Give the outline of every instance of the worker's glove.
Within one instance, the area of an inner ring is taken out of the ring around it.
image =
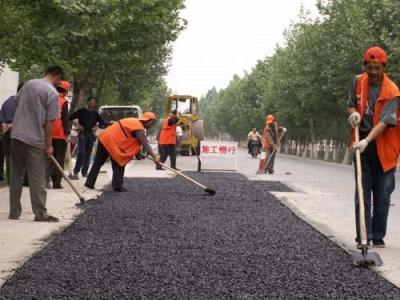
[[[349,115],[348,120],[349,124],[354,128],[358,126],[361,121],[361,116],[358,112],[354,112]]]
[[[364,139],[359,142],[360,143],[355,143],[353,144],[353,148],[354,150],[359,149],[361,154],[362,153],[363,153],[365,149],[366,149],[368,145],[368,141],[365,139]]]
[[[288,130],[284,127],[282,127],[282,133],[286,133],[287,131]]]

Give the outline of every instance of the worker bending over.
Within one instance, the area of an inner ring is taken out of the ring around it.
[[[94,161],[84,185],[92,190],[94,188],[99,172],[102,166],[106,161],[110,156],[113,170],[112,183],[113,190],[117,192],[124,192],[128,191],[123,186],[123,179],[126,164],[141,151],[141,146],[153,158],[155,163],[159,164],[159,158],[154,154],[145,134],[145,130],[150,128],[156,123],[156,117],[154,113],[146,112],[140,119],[134,118],[128,118],[122,119],[114,123],[99,134],[97,149]]]
[[[387,229],[387,222],[390,203],[390,196],[395,186],[395,171],[398,161],[400,145],[399,130],[397,122],[398,102],[400,94],[397,85],[384,73],[387,62],[387,55],[384,50],[378,47],[372,47],[365,52],[364,57],[365,73],[356,76],[351,86],[348,102],[348,120],[352,127],[359,127],[360,133],[360,142],[352,145],[361,151],[362,179],[365,207],[365,214],[368,242],[372,241],[374,247],[385,247],[384,239]],[[356,209],[356,237],[357,247],[361,247],[360,243],[358,198],[356,189],[355,205]],[[371,206],[371,195],[373,201]]]

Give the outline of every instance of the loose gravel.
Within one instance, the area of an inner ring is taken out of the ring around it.
[[[259,182],[252,182],[237,174],[217,173],[199,174],[191,173],[194,177],[218,192],[214,197],[208,196],[198,188],[180,178],[166,179],[127,179],[126,183],[129,193],[104,193],[97,201],[90,205],[75,222],[23,265],[0,289],[0,299],[400,299],[400,291],[371,270],[353,267],[349,255],[296,216],[268,192],[275,184],[281,189],[280,183],[269,182],[264,186]]]

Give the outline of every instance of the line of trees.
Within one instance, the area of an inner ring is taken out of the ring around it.
[[[347,142],[349,131],[346,121],[346,103],[350,84],[355,75],[363,71],[363,52],[375,43],[387,50],[389,57],[388,73],[395,82],[400,83],[400,18],[399,1],[387,0],[319,0],[317,6],[321,16],[314,20],[304,11],[300,11],[300,21],[290,27],[285,33],[285,44],[277,47],[274,54],[258,62],[256,66],[242,77],[235,75],[227,87],[218,91],[213,87],[200,101],[200,111],[205,120],[207,136],[215,136],[223,132],[237,140],[245,138],[251,127],[263,128],[265,114],[274,114],[282,125],[288,128],[288,139],[299,141],[305,146],[310,143],[313,145],[322,140],[333,140],[343,144]]]
[[[183,0],[170,0],[166,1],[146,0],[39,0],[32,1],[19,0],[0,0],[0,64],[9,66],[20,73],[23,79],[38,76],[47,64],[59,64],[65,69],[69,80],[73,85],[72,111],[88,95],[93,95],[103,103],[137,103],[148,109],[152,109],[164,113],[165,99],[169,91],[162,77],[167,71],[167,63],[171,53],[171,44],[186,25],[184,20],[179,17],[179,13],[183,6]]]

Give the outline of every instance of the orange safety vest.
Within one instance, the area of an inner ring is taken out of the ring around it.
[[[52,139],[61,139],[65,140],[66,136],[64,131],[61,114],[63,105],[67,102],[63,95],[60,94],[59,97],[59,112],[60,116],[59,117],[55,119],[54,123]]]
[[[160,131],[159,144],[162,145],[176,145],[176,129],[177,125],[176,124],[172,125],[169,125],[168,122],[172,116],[170,116],[164,120],[162,127]]]
[[[142,123],[139,119],[135,118],[125,118],[113,124],[100,133],[98,137],[100,141],[105,148],[108,152],[111,157],[115,162],[122,167],[126,165],[141,149],[141,144],[139,140],[132,135],[132,131],[145,131],[144,127]]]
[[[266,125],[263,132],[263,148],[268,149],[269,149],[272,147],[271,143],[270,143],[268,138],[269,132],[272,129],[267,125]],[[275,125],[274,127],[275,133],[275,144],[277,143],[279,139],[279,135],[278,124],[275,122],[274,121]]]
[[[400,128],[399,113],[398,111],[397,116],[397,127],[388,127],[376,140],[378,156],[382,165],[384,172],[388,171],[397,166],[400,149]],[[373,126],[375,126],[379,123],[382,110],[385,104],[395,98],[400,96],[399,90],[396,84],[390,80],[388,76],[384,73],[380,94],[375,105],[375,109],[373,117]],[[362,119],[368,104],[368,98],[369,86],[367,73],[363,73],[357,77],[356,88],[357,105],[356,109],[360,114]],[[354,129],[352,135],[352,140],[354,143]]]

